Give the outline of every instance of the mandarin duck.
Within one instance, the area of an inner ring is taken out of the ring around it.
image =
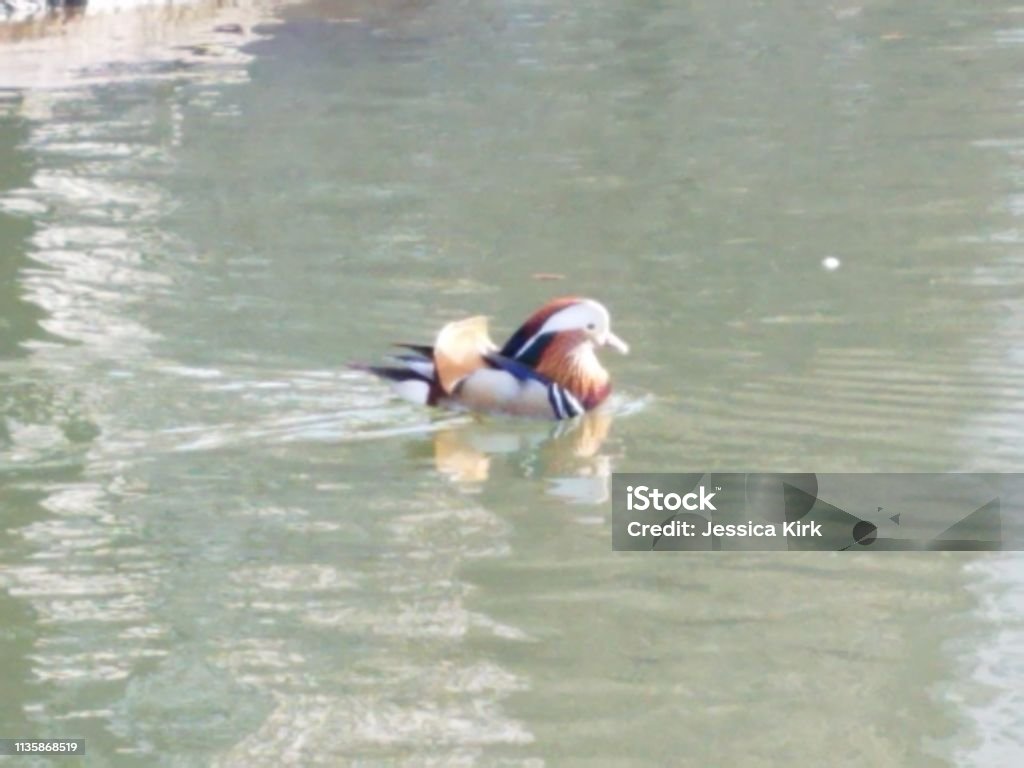
[[[611,331],[608,309],[593,299],[566,297],[550,301],[528,318],[500,349],[489,338],[486,317],[478,316],[444,325],[432,345],[398,344],[408,352],[393,357],[397,365],[360,367],[389,381],[398,395],[417,404],[558,420],[573,418],[602,404],[611,392],[610,377],[595,355],[595,347],[609,345],[626,355],[629,346]]]

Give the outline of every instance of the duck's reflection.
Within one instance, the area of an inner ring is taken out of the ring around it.
[[[577,503],[597,504],[608,500],[612,458],[601,451],[609,435],[613,416],[612,411],[601,409],[574,420],[553,425],[545,422],[516,422],[501,420],[479,421],[442,430],[435,434],[433,443],[435,468],[453,482],[468,491],[481,490],[491,477],[499,473],[544,479],[549,494]]]

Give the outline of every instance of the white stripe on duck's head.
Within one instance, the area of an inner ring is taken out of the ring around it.
[[[626,354],[629,347],[611,331],[608,309],[593,299],[568,297],[552,300],[535,312],[509,339],[500,350],[489,338],[486,318],[478,316],[446,324],[437,335],[433,346],[400,344],[411,352],[396,356],[397,366],[366,366],[362,367],[392,382],[400,396],[428,405],[442,405],[478,411],[497,411],[517,415],[560,419],[573,418],[605,401],[611,389],[609,376],[594,354],[595,347],[609,345]]]
[[[591,299],[576,297],[563,297],[552,300],[539,309],[516,331],[501,350],[501,355],[537,364],[548,345],[558,334],[571,334],[577,345],[588,343],[595,346],[611,346],[623,354],[628,354],[629,346],[611,331],[610,312],[600,303]]]

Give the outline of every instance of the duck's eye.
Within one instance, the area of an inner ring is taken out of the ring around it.
[[[588,323],[586,327],[589,330],[593,330],[597,327],[595,323]]]

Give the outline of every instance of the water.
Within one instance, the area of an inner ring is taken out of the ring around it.
[[[1022,78],[1023,10],[1010,4],[593,3],[439,2],[183,5],[74,19],[59,37],[42,21],[0,47],[0,510],[0,736],[85,737],[91,765],[1008,765],[1021,761],[1022,561],[1016,555],[743,555],[640,557],[611,554],[607,489],[611,470],[1015,471],[1024,457]],[[426,341],[445,320],[486,311],[499,335],[552,295],[585,293],[605,302],[633,354],[607,360],[618,386],[611,414],[563,434],[543,425],[422,413],[344,364],[377,358],[392,340]],[[78,43],[117,37],[116,48]]]

